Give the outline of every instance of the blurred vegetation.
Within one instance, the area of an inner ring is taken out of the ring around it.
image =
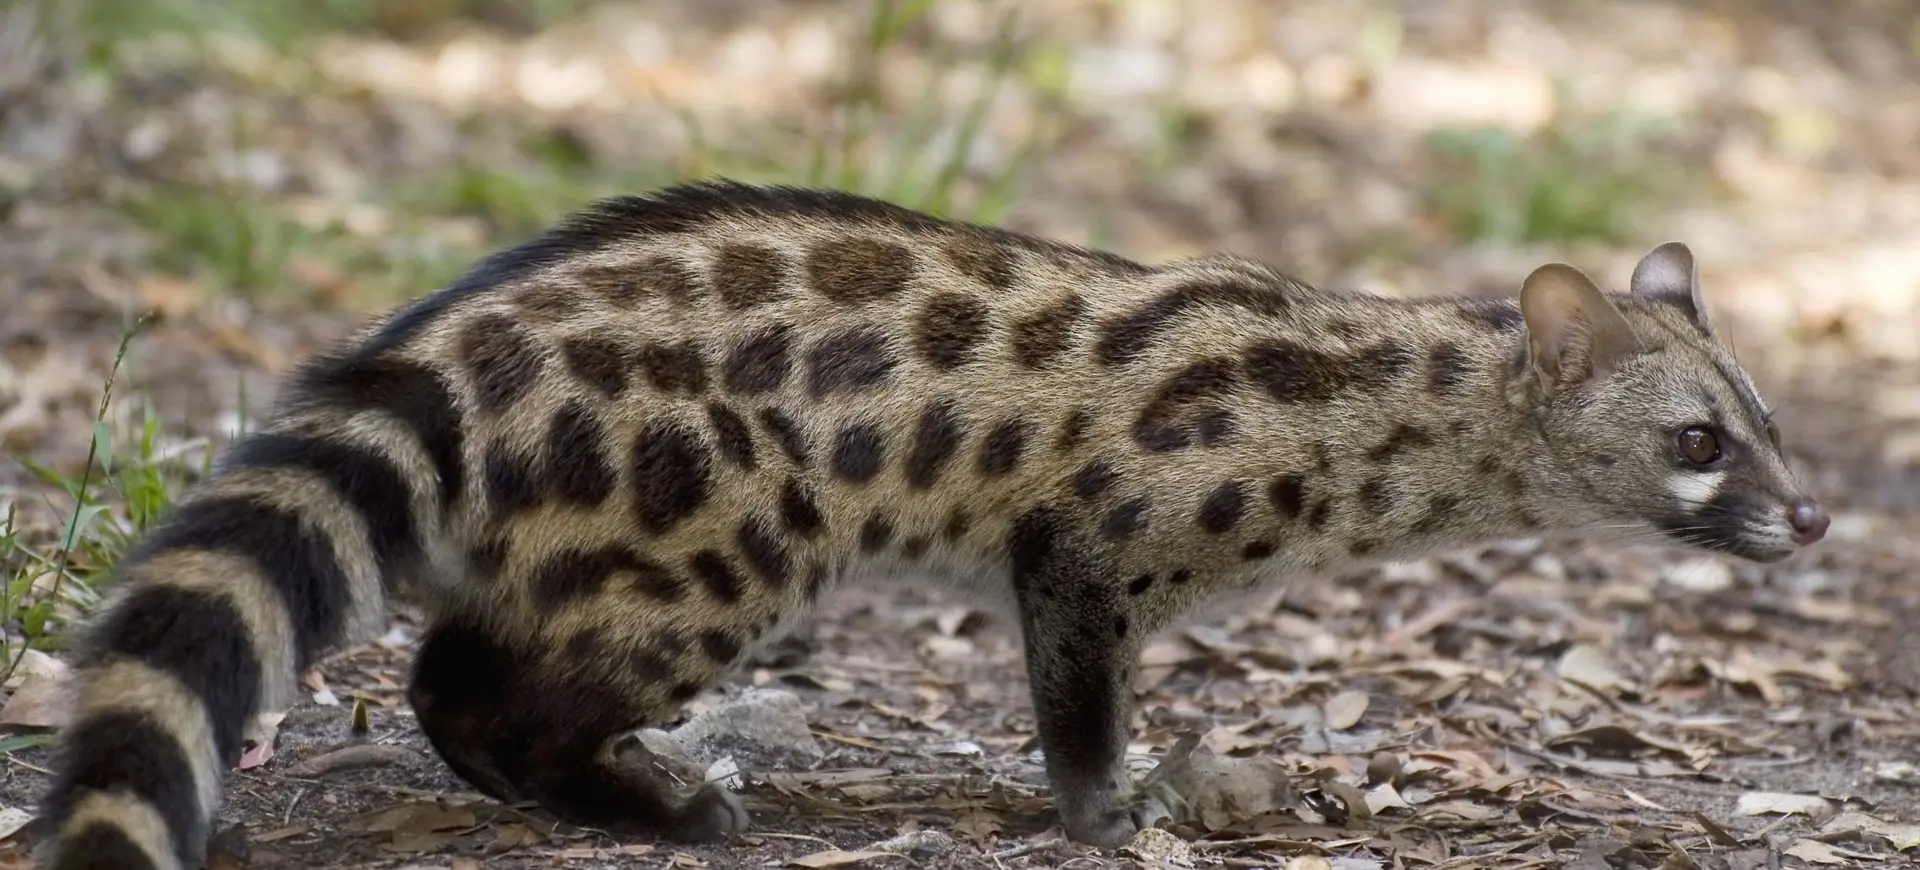
[[[1512,244],[1542,242],[1627,241],[1630,219],[1666,204],[1677,192],[1683,166],[1664,149],[1675,130],[1670,120],[1622,110],[1594,113],[1571,106],[1563,89],[1553,121],[1531,136],[1521,137],[1502,127],[1449,127],[1430,132],[1427,143],[1444,165],[1425,192],[1429,205],[1458,239]]]
[[[564,131],[536,128],[517,131],[517,160],[509,168],[473,156],[393,187],[383,204],[400,224],[468,216],[484,231],[464,246],[400,242],[406,232],[370,235],[298,214],[289,203],[235,177],[178,177],[114,185],[119,207],[151,237],[150,267],[187,279],[209,293],[307,308],[322,300],[290,291],[296,260],[320,261],[358,286],[353,296],[359,307],[386,305],[442,286],[488,250],[532,235],[561,215],[599,196],[643,190],[691,177],[725,174],[746,180],[830,186],[867,193],[950,217],[995,224],[1002,219],[1038,144],[1024,144],[1005,171],[963,208],[953,195],[997,89],[983,88],[950,117],[952,103],[931,93],[905,118],[882,118],[881,58],[933,4],[933,0],[876,0],[828,125],[837,136],[806,136],[807,147],[786,156],[745,152],[708,141],[690,114],[682,114],[694,151],[648,166],[604,166]],[[58,648],[65,621],[88,612],[124,548],[144,534],[181,489],[206,471],[159,454],[159,424],[150,410],[131,432],[117,432],[107,419],[110,374],[93,432],[88,462],[78,474],[64,473],[15,456],[39,480],[73,501],[55,542],[27,534],[11,515],[0,519],[0,569],[9,579],[0,602],[0,619],[18,628],[30,647]],[[128,44],[171,38],[198,47],[236,38],[265,48],[284,62],[298,65],[301,51],[328,35],[367,34],[405,41],[450,25],[479,25],[521,33],[538,30],[594,4],[589,0],[269,0],[239,4],[220,0],[85,0],[65,22],[77,28],[89,74],[111,84],[120,73]],[[1015,75],[1054,91],[1065,86],[1060,52],[1018,39],[1019,7],[1009,5],[998,20],[986,65],[993,84]],[[939,69],[962,60],[954,46],[932,45],[921,55]],[[231,135],[242,146],[254,132],[238,120]],[[325,88],[319,78],[295,74],[303,86]]]

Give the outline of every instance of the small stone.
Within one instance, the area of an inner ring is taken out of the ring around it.
[[[670,732],[657,729],[644,729],[636,734],[650,751],[709,764],[731,755],[742,755],[753,761],[796,758],[810,762],[824,758],[824,751],[809,730],[802,702],[794,693],[776,689],[753,688],[713,708],[691,717],[686,723]]]
[[[953,851],[958,845],[952,836],[937,830],[924,829],[909,832],[877,842],[868,847],[868,851],[896,853],[918,860],[940,857]]]
[[[1132,840],[1118,850],[1119,854],[1161,866],[1192,866],[1193,852],[1191,845],[1176,835],[1161,828],[1145,828],[1138,831]]]

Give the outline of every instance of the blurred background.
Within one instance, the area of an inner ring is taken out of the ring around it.
[[[1680,238],[1699,256],[1710,305],[1780,417],[1794,460],[1837,516],[1827,545],[1776,568],[1580,549],[1548,571],[1524,553],[1471,583],[1447,572],[1352,579],[1414,590],[1303,605],[1341,650],[1467,588],[1517,640],[1478,639],[1448,654],[1556,658],[1571,644],[1637,645],[1615,664],[1650,690],[1669,677],[1735,709],[1857,708],[1871,751],[1915,757],[1913,702],[1919,692],[1920,550],[1920,5],[1908,0],[1531,0],[1026,0],[250,0],[0,0],[0,453],[9,650],[27,638],[57,654],[64,626],[93,602],[106,566],[220,446],[262,413],[280,375],[373,312],[433,290],[494,248],[521,240],[590,199],[710,175],[831,186],[1157,261],[1222,248],[1267,260],[1311,283],[1391,294],[1513,293],[1528,269],[1551,260],[1572,262],[1617,289],[1649,246]],[[842,606],[825,626],[901,624],[907,657],[956,674],[926,637],[953,637],[962,623],[919,619],[940,601],[914,592]],[[1876,778],[1865,760],[1828,777],[1920,807],[1920,779]],[[1482,594],[1517,576],[1517,599],[1559,595],[1564,608],[1506,610]],[[961,658],[1001,680],[1017,672],[1017,655],[998,642]],[[829,632],[825,654],[873,655],[872,640]],[[1270,613],[1227,626],[1278,646]],[[1758,672],[1788,653],[1825,664]],[[1352,651],[1291,665],[1329,667]]]

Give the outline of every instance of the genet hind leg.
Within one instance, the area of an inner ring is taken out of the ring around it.
[[[655,657],[652,668],[636,673],[632,662],[596,648],[595,635],[576,636],[563,656],[517,648],[474,624],[456,620],[434,626],[424,638],[416,658],[409,696],[422,730],[456,774],[482,792],[502,801],[532,800],[571,824],[688,842],[716,840],[744,829],[749,821],[736,796],[714,784],[686,791],[649,766],[625,760],[613,750],[630,729],[657,722],[700,687],[664,679],[651,686],[641,680],[666,674],[665,659]]]

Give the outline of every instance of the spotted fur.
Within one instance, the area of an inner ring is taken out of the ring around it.
[[[264,430],[243,440],[122,564],[123,584],[88,636],[78,710],[43,809],[54,835],[44,868],[166,870],[198,866],[224,769],[236,762],[247,717],[289,702],[299,669],[380,627],[383,587],[407,583],[431,611],[409,697],[432,746],[461,777],[499,800],[534,800],[574,822],[683,840],[719,838],[746,826],[737,802],[713,786],[684,793],[614,758],[612,737],[666,719],[839,581],[894,571],[1007,594],[1019,615],[1039,732],[1064,829],[1077,841],[1113,845],[1153,818],[1121,770],[1137,651],[1147,638],[1207,598],[1281,579],[1504,536],[1630,528],[1754,559],[1775,560],[1818,538],[1826,520],[1784,467],[1763,402],[1707,320],[1689,252],[1675,244],[1650,252],[1625,295],[1603,294],[1570,266],[1542,266],[1514,300],[1392,299],[1322,292],[1254,262],[1218,256],[1154,266],[1008,232],[953,223],[848,194],[717,182],[604,201],[382,320],[296,373]],[[1673,440],[1687,426],[1712,426],[1726,454],[1709,467],[1690,467]]]

